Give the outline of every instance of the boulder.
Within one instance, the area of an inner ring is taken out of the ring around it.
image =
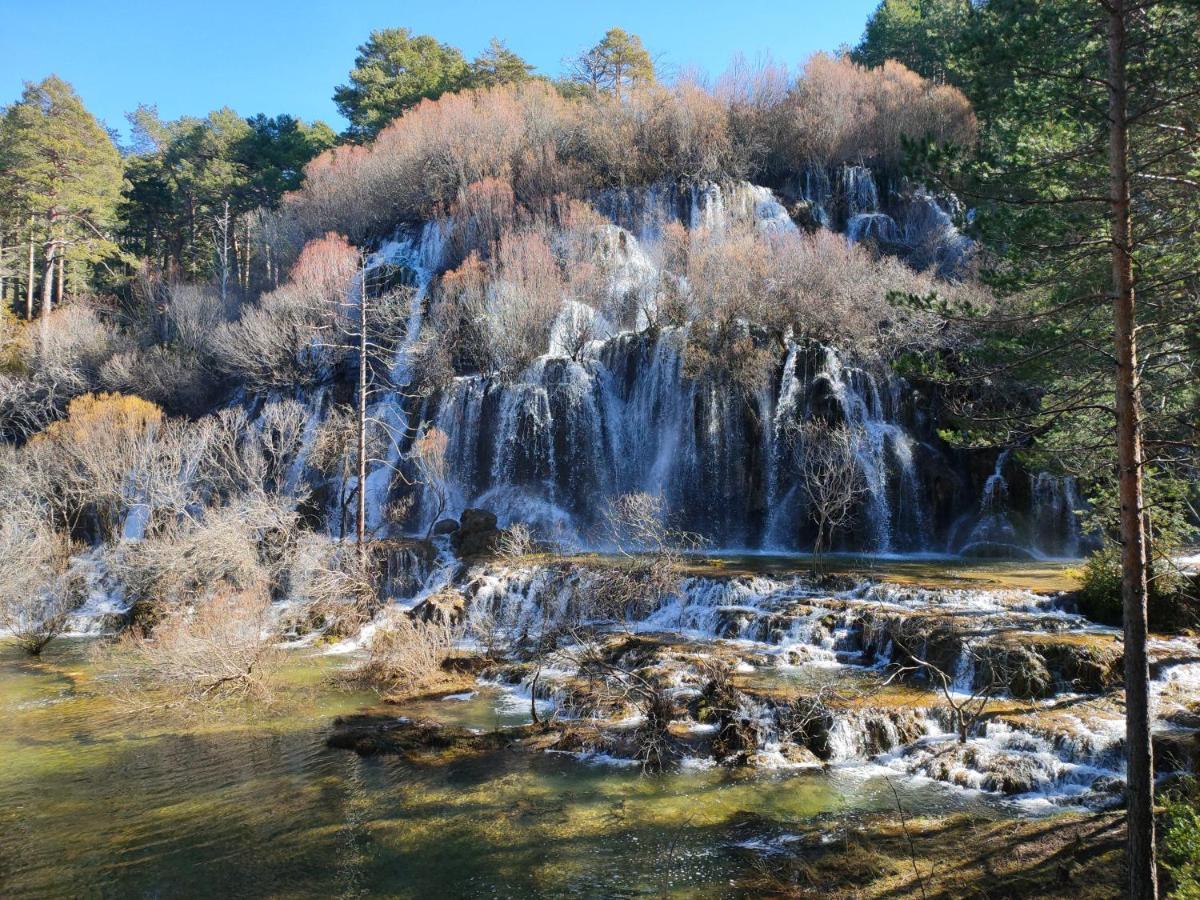
[[[432,530],[432,534],[436,536],[440,536],[452,534],[458,531],[460,527],[459,522],[452,518],[444,518],[435,523]]]
[[[476,508],[469,508],[464,510],[459,523],[459,528],[451,536],[451,543],[456,554],[461,557],[470,557],[488,554],[495,551],[500,535],[495,514],[487,510]]]

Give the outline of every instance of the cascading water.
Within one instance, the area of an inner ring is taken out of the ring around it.
[[[606,502],[621,494],[644,492],[660,496],[673,522],[723,548],[802,550],[810,548],[815,534],[799,481],[795,425],[814,416],[850,425],[862,438],[857,457],[868,490],[852,525],[834,537],[835,548],[886,553],[922,551],[947,541],[948,506],[959,501],[949,464],[929,422],[907,407],[905,383],[883,367],[866,369],[838,350],[784,338],[771,382],[748,397],[721,380],[685,375],[686,328],[649,328],[661,282],[652,245],[672,221],[720,236],[739,226],[775,233],[798,228],[771,190],[746,183],[669,182],[636,189],[610,189],[593,196],[593,204],[614,223],[597,227],[592,245],[599,270],[607,275],[605,311],[637,310],[638,332],[621,332],[593,306],[565,297],[544,354],[515,380],[503,381],[480,375],[459,376],[421,407],[420,416],[448,435],[447,459],[451,478],[447,515],[476,504],[495,510],[503,524],[520,520],[567,545],[593,545]],[[414,287],[405,340],[393,363],[392,384],[404,386],[411,347],[419,338],[429,285],[442,266],[454,222],[436,220],[383,246],[369,262],[371,272],[388,265],[408,272]],[[896,203],[884,202],[870,169],[848,166],[836,173],[836,191],[826,170],[806,171],[802,187],[807,203],[866,235],[882,229],[919,229],[917,222],[892,218]],[[368,529],[382,534],[402,445],[390,440],[385,460],[371,468],[366,486]],[[369,412],[393,435],[409,434],[412,410],[399,393],[382,395]],[[405,526],[422,534],[442,507],[424,490]],[[908,191],[909,209],[934,198]],[[768,349],[776,346],[744,325],[748,337]],[[936,228],[953,228],[947,215]]]
[[[447,225],[435,218],[414,233],[404,233],[383,245],[368,261],[366,267],[367,278],[391,268],[408,274],[413,288],[404,336],[390,367],[390,380],[399,392],[410,380],[409,368],[412,350],[420,336],[428,287],[442,265],[447,241]],[[385,434],[386,457],[368,470],[365,485],[367,530],[377,534],[384,526],[393,477],[400,461],[402,441],[408,432],[409,424],[402,398],[396,393],[385,393],[368,409],[368,416],[379,424]],[[356,489],[357,478],[351,476],[341,492],[346,495]],[[331,528],[341,523],[338,516],[330,515]],[[357,283],[353,289],[356,294],[365,288]]]

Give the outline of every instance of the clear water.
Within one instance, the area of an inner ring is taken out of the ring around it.
[[[6,897],[109,896],[492,896],[740,896],[754,856],[738,845],[797,829],[895,805],[887,781],[856,770],[754,774],[708,768],[655,777],[558,754],[503,753],[412,763],[393,758],[364,758],[323,745],[335,715],[380,705],[372,696],[349,694],[328,687],[332,658],[294,655],[287,671],[287,689],[274,710],[236,710],[196,720],[154,709],[133,715],[103,693],[81,642],[62,641],[40,661],[29,662],[7,646],[0,650],[0,895]],[[470,699],[431,701],[387,712],[426,716],[481,729],[523,721],[527,712],[484,687]],[[976,802],[934,784],[897,784],[909,813],[960,808]]]

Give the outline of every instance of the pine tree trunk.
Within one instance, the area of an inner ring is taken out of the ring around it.
[[[56,305],[61,306],[63,302],[65,281],[65,254],[60,252],[58,255],[58,270],[56,286]]]
[[[34,220],[31,215],[29,227],[29,242],[28,267],[26,287],[26,321],[31,321],[33,317],[35,282],[35,253]]]
[[[1149,671],[1146,648],[1148,626],[1146,541],[1144,531],[1140,429],[1133,274],[1127,110],[1125,0],[1112,0],[1108,8],[1109,149],[1112,279],[1117,367],[1116,402],[1124,628],[1129,896],[1135,900],[1152,900],[1157,896],[1153,801],[1153,766],[1150,721]]]
[[[44,322],[46,317],[54,309],[54,292],[56,260],[56,245],[53,241],[46,245],[46,258],[43,271],[41,315]]]

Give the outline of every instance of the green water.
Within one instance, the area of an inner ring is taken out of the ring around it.
[[[737,843],[811,825],[816,816],[841,817],[894,805],[885,781],[846,773],[749,774],[713,769],[650,777],[629,769],[584,763],[566,755],[512,752],[415,765],[395,758],[365,758],[323,746],[333,716],[379,705],[371,696],[344,693],[329,686],[332,658],[294,655],[288,667],[287,689],[274,710],[234,710],[199,720],[153,709],[132,714],[102,691],[80,642],[61,641],[41,661],[29,662],[5,645],[0,655],[0,897],[110,896],[115,897],[253,896],[306,897],[385,895],[405,897],[656,896],[740,896],[739,882],[754,861]],[[496,711],[497,696],[485,689],[467,701],[431,701],[411,709],[387,708],[483,729],[525,720],[517,704]],[[909,812],[962,806],[953,793],[928,786],[902,793]]]

